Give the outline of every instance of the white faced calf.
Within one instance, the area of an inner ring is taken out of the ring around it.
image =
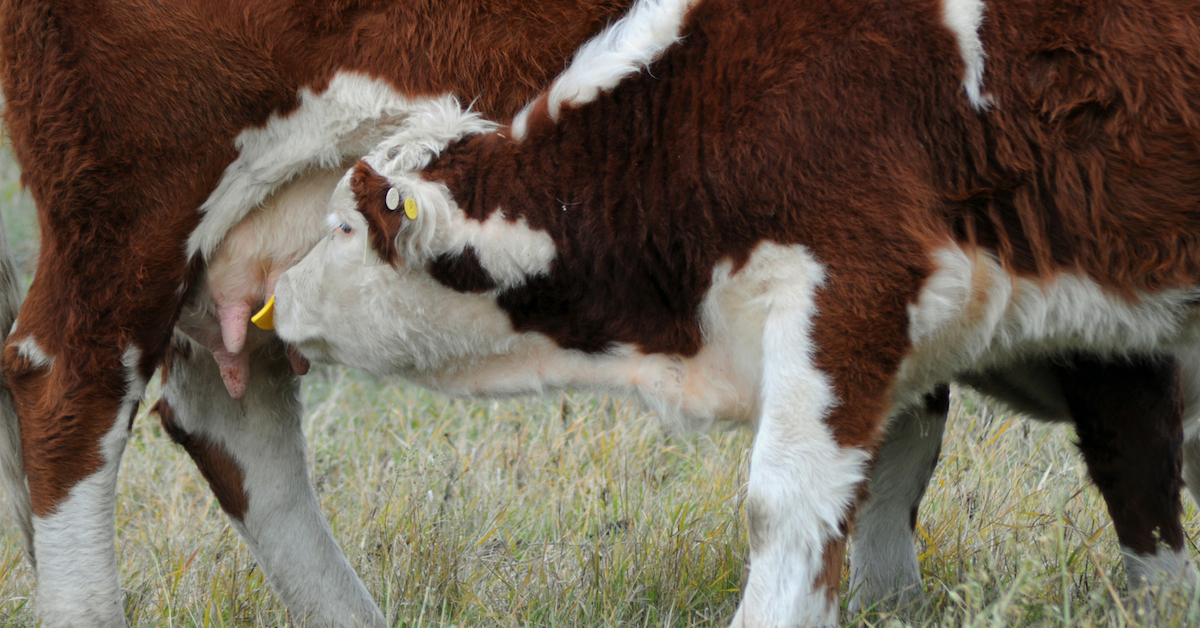
[[[1090,472],[1107,500],[1134,580],[1159,572],[1190,573],[1179,525],[1180,387],[1173,353],[1195,342],[1200,271],[1200,39],[1187,2],[1154,2],[1118,9],[1083,0],[1069,17],[1050,6],[1013,2],[888,3],[646,0],[580,51],[570,67],[508,127],[497,128],[443,101],[430,107],[346,174],[333,196],[332,235],[278,280],[276,321],[280,335],[310,358],[396,374],[456,395],[504,395],[564,387],[628,391],[687,427],[719,420],[745,421],[757,429],[746,504],[752,566],[735,626],[832,625],[844,539],[861,502],[853,587],[871,599],[919,578],[910,548],[888,555],[911,520],[936,454],[948,380],[969,381],[1039,415],[1074,419]],[[913,419],[935,422],[934,439],[921,436]]]

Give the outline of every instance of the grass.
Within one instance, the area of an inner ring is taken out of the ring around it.
[[[317,367],[305,378],[306,426],[314,483],[335,534],[393,626],[649,626],[724,627],[736,607],[748,553],[741,509],[752,437],[744,429],[685,436],[666,436],[652,417],[622,399],[573,394],[484,404],[450,400],[395,381],[380,380],[341,368]],[[991,405],[968,391],[956,390],[941,461],[920,513],[917,543],[926,588],[926,604],[892,613],[842,617],[857,626],[1187,626],[1200,624],[1200,602],[1195,591],[1167,591],[1140,601],[1127,598],[1115,536],[1098,492],[1088,483],[1068,427],[1031,423]],[[128,614],[134,626],[278,626],[288,620],[243,543],[230,528],[192,462],[142,408],[125,454],[117,505],[118,549]],[[6,517],[0,520],[0,627],[34,627],[32,574],[23,559],[16,529]],[[31,201],[15,184],[16,168],[8,155],[0,155],[0,203],[24,273],[30,275],[37,248]],[[1185,527],[1193,549],[1198,531],[1194,504],[1185,497]]]

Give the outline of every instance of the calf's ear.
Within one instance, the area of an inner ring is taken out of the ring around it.
[[[415,202],[406,200],[387,178],[377,173],[368,163],[360,160],[355,166],[351,181],[351,190],[354,196],[357,208],[365,218],[368,226],[367,244],[379,258],[394,268],[398,268],[402,260],[396,245],[397,237],[406,222],[416,218]],[[368,254],[364,256],[365,263],[372,257]],[[410,207],[406,216],[406,204]]]

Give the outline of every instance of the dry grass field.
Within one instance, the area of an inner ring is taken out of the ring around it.
[[[665,435],[652,417],[628,401],[579,394],[481,404],[447,399],[399,382],[381,380],[342,368],[316,367],[304,382],[312,476],[335,534],[394,627],[471,626],[725,626],[737,603],[747,551],[741,506],[752,438],[744,429],[679,436]],[[917,543],[926,585],[926,604],[894,613],[842,617],[846,624],[858,626],[1200,626],[1200,600],[1194,590],[1176,590],[1133,601],[1127,597],[1112,525],[1072,445],[1070,428],[1032,423],[994,406],[968,391],[956,390],[941,461],[920,514]],[[120,561],[128,615],[133,626],[280,626],[288,621],[247,549],[228,525],[192,462],[146,412],[158,389],[152,384],[125,454],[116,513]],[[17,531],[6,516],[0,520],[0,627],[36,626],[32,610],[33,577],[21,554]],[[0,203],[23,270],[31,274],[37,238],[30,200],[15,184],[17,169],[6,152],[0,156]],[[1198,531],[1195,505],[1185,497],[1186,522],[1193,555]]]

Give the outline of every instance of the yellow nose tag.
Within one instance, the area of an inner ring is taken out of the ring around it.
[[[263,308],[251,318],[251,322],[261,329],[270,331],[274,329],[273,311],[275,299],[273,294]]]
[[[405,215],[411,220],[415,220],[417,217],[417,205],[415,199],[411,197],[409,197],[404,200],[404,207]]]

